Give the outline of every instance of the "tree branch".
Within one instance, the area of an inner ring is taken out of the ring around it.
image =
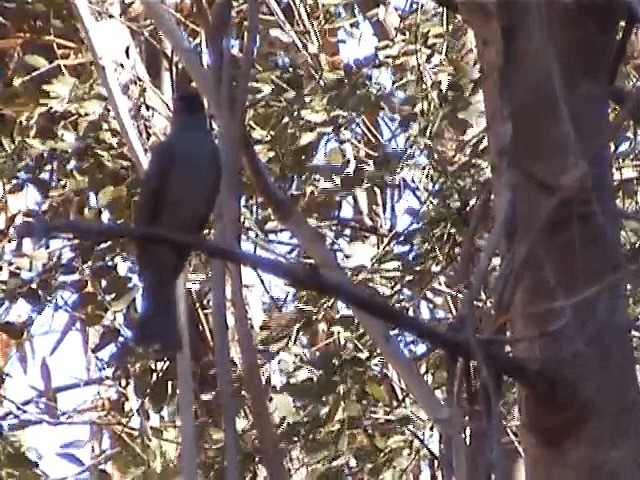
[[[331,277],[312,264],[287,263],[253,254],[222,247],[216,242],[207,240],[203,237],[169,233],[157,228],[116,224],[69,220],[56,222],[38,221],[20,225],[17,234],[21,237],[43,238],[66,234],[79,238],[101,241],[118,238],[127,238],[155,242],[168,242],[201,251],[211,257],[237,264],[243,264],[281,278],[297,288],[309,290],[332,296],[385,322],[390,326],[412,334],[436,348],[442,348],[454,356],[472,358],[471,350],[465,335],[428,325],[425,319],[407,314],[390,305],[374,292]],[[477,338],[484,356],[492,362],[500,373],[538,392],[546,391],[556,385],[556,380],[541,370],[529,367],[526,361],[488,347],[495,343],[492,339]]]
[[[130,157],[139,172],[144,171],[148,163],[148,158],[133,120],[129,114],[128,102],[121,89],[114,68],[101,52],[97,35],[100,30],[97,23],[93,17],[87,0],[74,0],[72,5],[78,18],[78,24],[91,51],[99,75],[106,90],[117,121],[128,148]]]

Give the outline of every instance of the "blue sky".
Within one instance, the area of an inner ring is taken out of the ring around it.
[[[94,377],[96,372],[90,372],[83,353],[83,340],[81,332],[76,326],[66,337],[59,349],[50,355],[52,350],[69,318],[68,312],[49,305],[33,324],[30,341],[24,343],[27,368],[26,372],[20,367],[17,353],[11,356],[6,369],[10,375],[5,382],[4,391],[11,402],[20,402],[31,398],[44,388],[41,372],[43,361],[50,366],[52,387],[64,385]],[[24,443],[42,454],[40,466],[43,471],[56,476],[70,476],[78,471],[78,467],[60,459],[55,453],[66,450],[60,447],[66,443],[89,438],[89,425],[79,425],[55,427],[44,424],[27,428],[24,432]],[[65,418],[65,413],[81,407],[92,399],[97,392],[97,387],[92,386],[58,394],[58,409],[61,419]],[[21,415],[22,419],[27,418],[35,420],[46,418],[44,410],[31,403],[27,408],[33,415]],[[74,448],[73,453],[86,463],[90,460],[90,447]],[[19,302],[14,308],[18,311],[29,307]],[[70,295],[63,293],[58,296],[64,301]],[[4,407],[12,407],[5,399]],[[7,426],[11,428],[11,422]]]

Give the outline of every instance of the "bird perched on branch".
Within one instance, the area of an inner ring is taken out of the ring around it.
[[[173,233],[200,235],[212,211],[220,188],[221,171],[219,150],[212,137],[202,99],[196,91],[189,90],[175,95],[173,102],[173,113],[169,136],[152,147],[149,167],[143,179],[139,197],[134,213],[134,221],[136,225],[157,227]],[[142,312],[135,325],[133,342],[137,346],[166,356],[180,351],[181,345],[178,324],[176,293],[176,282],[185,265],[190,252],[188,248],[163,243],[137,242],[137,259],[141,278],[144,284]]]

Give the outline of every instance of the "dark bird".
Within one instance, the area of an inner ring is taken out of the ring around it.
[[[135,225],[158,227],[168,232],[195,235],[201,234],[212,211],[220,188],[221,171],[219,150],[212,137],[202,99],[196,91],[188,91],[176,95],[173,102],[173,114],[169,135],[151,148],[151,157],[148,169],[143,179],[139,197],[134,214]],[[190,252],[188,248],[161,243],[137,242],[137,258],[140,275],[144,285],[142,311],[135,325],[133,341],[136,346],[166,356],[176,353],[181,349],[178,321],[176,294],[176,282],[185,265]]]

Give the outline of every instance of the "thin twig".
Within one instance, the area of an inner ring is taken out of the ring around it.
[[[61,385],[56,387],[53,387],[49,393],[58,394],[81,388],[92,386],[101,385],[111,380],[108,378],[101,377],[97,378],[94,378]],[[38,394],[20,402],[16,402],[16,406],[24,407],[36,401],[41,399],[45,396],[45,392],[34,387],[31,387],[38,392]],[[12,412],[6,412],[1,414],[0,415],[0,421],[4,420],[10,416],[11,416]]]

